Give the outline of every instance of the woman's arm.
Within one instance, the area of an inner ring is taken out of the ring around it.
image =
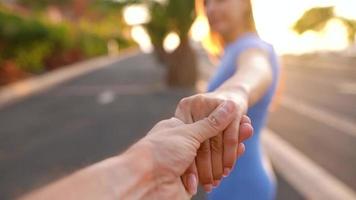
[[[271,65],[268,58],[268,54],[264,51],[259,49],[248,49],[240,55],[236,62],[238,68],[233,76],[222,84],[214,93],[223,97],[231,99],[237,101],[238,104],[245,104],[240,101],[246,101],[247,106],[249,107],[253,105],[260,100],[267,90],[271,84],[273,79],[272,74],[272,70]]]

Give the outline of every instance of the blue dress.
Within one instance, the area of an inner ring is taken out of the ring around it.
[[[271,63],[273,78],[273,82],[266,93],[264,95],[256,104],[248,109],[248,116],[251,118],[254,129],[254,136],[245,142],[246,148],[245,154],[240,158],[229,176],[223,179],[220,185],[208,194],[208,200],[270,200],[275,199],[276,189],[276,183],[271,178],[263,165],[261,143],[260,138],[262,129],[265,125],[268,112],[268,108],[276,89],[279,72],[279,66],[277,56],[272,46],[269,44],[263,41],[255,34],[250,33],[245,35],[234,42],[226,46],[220,65],[208,86],[208,92],[213,91],[217,88],[233,75],[238,66],[236,68],[236,61],[242,52],[249,48],[256,48],[261,49],[269,53],[270,65]]]

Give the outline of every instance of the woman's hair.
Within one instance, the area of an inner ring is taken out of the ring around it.
[[[205,45],[203,45],[209,53],[215,56],[219,56],[223,53],[224,45],[222,38],[219,33],[215,32],[210,29],[210,31],[208,37],[204,41]],[[257,33],[257,30],[255,24],[252,7],[251,0],[247,0],[248,2],[248,7],[245,14],[244,20],[244,28],[246,32],[252,32]],[[196,4],[195,9],[196,7],[196,12],[198,17],[202,17],[207,18],[206,15],[204,0],[196,0],[195,2]]]

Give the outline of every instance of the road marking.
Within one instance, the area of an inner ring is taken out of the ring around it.
[[[308,199],[317,200],[356,200],[356,193],[350,188],[307,157],[289,144],[274,132],[268,129],[264,129],[262,136],[262,141],[264,146],[276,169],[297,191]]]
[[[325,124],[326,125],[332,127],[345,133],[350,135],[351,136],[356,137],[356,123],[349,120],[342,116],[338,116],[337,114],[331,113],[328,111],[323,110],[314,106],[309,105],[303,102],[287,97],[283,97],[281,101],[281,105],[292,110],[296,112],[304,115]]]
[[[111,85],[92,85],[88,86],[86,85],[82,86],[82,85],[67,86],[61,87],[61,91],[56,91],[56,93],[46,94],[48,95],[53,96],[95,96],[102,93],[106,91],[110,91],[111,92],[115,95],[138,95],[151,94],[155,92],[161,92],[166,90],[168,88],[164,85],[156,83],[151,83],[153,84],[148,84],[144,85],[140,84],[123,84],[115,85],[117,84]]]
[[[112,103],[115,99],[115,95],[113,91],[109,90],[99,93],[98,98],[97,96],[97,101],[99,104],[104,105]]]

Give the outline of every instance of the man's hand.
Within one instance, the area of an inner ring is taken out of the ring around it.
[[[53,200],[60,199],[94,199],[188,199],[192,196],[192,192],[187,192],[182,182],[181,177],[188,167],[193,161],[202,143],[210,138],[215,137],[229,126],[233,121],[237,112],[236,108],[231,101],[224,102],[208,116],[192,124],[185,124],[177,118],[174,118],[160,122],[142,139],[121,155],[113,157],[97,163],[79,171],[67,177],[22,197],[22,199],[33,200],[41,199],[45,200],[49,199]],[[196,191],[197,183],[196,175],[188,175],[189,182],[194,184],[188,185],[188,191],[192,191]],[[247,122],[243,125],[252,132],[251,123]]]
[[[185,173],[182,178],[187,189],[188,189],[190,184],[187,176],[192,176],[192,174],[198,177],[200,182],[204,187],[207,192],[211,191],[213,186],[217,186],[220,182],[223,176],[227,176],[233,167],[237,159],[244,151],[244,146],[243,141],[252,135],[251,120],[245,115],[247,108],[247,95],[243,92],[238,93],[226,92],[216,92],[210,93],[199,94],[182,99],[179,104],[176,111],[176,117],[189,124],[202,119],[209,115],[217,106],[228,99],[232,102],[232,107],[234,107],[234,118],[227,128],[221,131],[222,134],[219,134],[212,138],[203,142],[198,151],[196,159],[194,160]],[[245,125],[247,123],[250,125]]]

